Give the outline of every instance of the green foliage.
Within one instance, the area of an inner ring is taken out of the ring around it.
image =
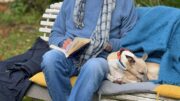
[[[15,0],[14,4],[13,2],[11,6],[13,12],[21,15],[27,12],[36,11],[41,12],[39,13],[43,13],[45,8],[47,8],[51,3],[63,1],[64,0]],[[180,7],[180,0],[135,0],[138,7],[139,6],[150,6],[161,5],[165,5],[177,7]]]
[[[11,4],[11,8],[14,13],[22,15],[23,14],[29,12],[36,11],[42,13],[44,12],[45,8],[47,8],[51,3],[63,1],[61,0],[14,0],[16,1]]]
[[[41,17],[41,14],[37,12],[30,12],[32,13],[20,14],[20,15],[16,13],[17,14],[11,13],[0,13],[0,25],[6,26],[9,25],[15,25],[13,26],[17,25],[22,24],[38,25]]]
[[[180,7],[180,0],[135,0],[138,7],[139,6],[150,6],[163,5],[171,6],[176,7]]]
[[[21,15],[24,14],[27,8],[27,4],[26,6],[23,2],[20,1],[22,0],[16,0],[15,2],[11,4],[11,11],[15,14]]]

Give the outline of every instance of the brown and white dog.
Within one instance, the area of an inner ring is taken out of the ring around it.
[[[140,58],[135,56],[133,53],[126,49],[121,49],[120,51],[111,53],[108,57],[107,60],[108,60],[109,70],[110,70],[108,75],[107,76],[108,79],[113,82],[116,83],[122,84],[123,83],[133,83],[145,81],[149,80],[153,80],[157,79],[158,76],[159,66],[158,64],[150,63],[146,63],[145,61],[149,55],[145,54]]]

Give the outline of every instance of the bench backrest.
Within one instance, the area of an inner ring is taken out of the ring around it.
[[[62,2],[58,2],[60,3],[55,3],[50,5],[49,8],[46,9],[44,14],[42,15],[42,19],[41,19],[39,31],[43,33],[44,35],[40,37],[43,39],[47,41],[48,40],[48,36],[50,32],[51,34],[51,30],[55,20],[59,12],[62,5]]]
[[[4,3],[13,2],[15,0],[0,0],[0,3]]]

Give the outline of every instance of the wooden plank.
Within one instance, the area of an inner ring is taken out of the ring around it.
[[[141,97],[130,95],[120,95],[116,96],[111,96],[107,97],[115,100],[121,100],[134,101],[155,101],[155,99],[153,99]],[[161,101],[160,99],[159,101]]]
[[[119,100],[107,99],[102,99],[99,101],[119,101]]]
[[[45,36],[41,36],[39,37],[45,41],[48,41],[49,39],[49,37]]]
[[[50,8],[53,9],[60,9],[61,5],[62,7],[62,2],[58,2],[60,3],[57,3],[50,5]]]
[[[40,25],[44,26],[48,26],[52,27],[54,23],[55,22],[46,21],[42,21],[41,20]]]
[[[0,0],[0,3],[6,3],[13,2],[15,0]]]
[[[49,95],[47,88],[45,88],[33,83],[29,89],[28,90],[26,94],[25,93],[26,96],[34,98],[39,99],[46,101],[52,101],[50,96]]]
[[[60,10],[58,9],[49,9],[49,8],[44,11],[47,13],[54,14],[58,14]]]
[[[130,101],[153,101],[157,100],[156,98],[156,94],[145,93],[141,93],[139,94],[126,94],[118,95],[106,96],[102,96],[102,99],[109,99],[118,100],[122,100],[125,101],[123,100]],[[159,96],[158,98],[158,101],[180,101],[180,100],[176,99],[173,99]]]
[[[148,98],[156,99],[157,95],[155,94],[146,93],[142,94],[133,94],[133,95],[141,97]],[[159,100],[168,101],[166,100],[171,101],[178,101],[178,100],[170,98],[166,98],[166,97],[159,96],[158,98]]]
[[[42,27],[38,29],[40,30],[38,31],[45,33],[51,33],[51,28],[48,28]]]
[[[42,18],[49,19],[56,19],[57,17],[57,15],[47,14],[43,14]]]

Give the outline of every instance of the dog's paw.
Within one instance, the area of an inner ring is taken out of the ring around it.
[[[114,77],[112,75],[108,74],[107,77],[107,79],[111,81],[112,83],[114,81]]]
[[[124,84],[124,83],[121,79],[117,79],[113,81],[113,83]]]

